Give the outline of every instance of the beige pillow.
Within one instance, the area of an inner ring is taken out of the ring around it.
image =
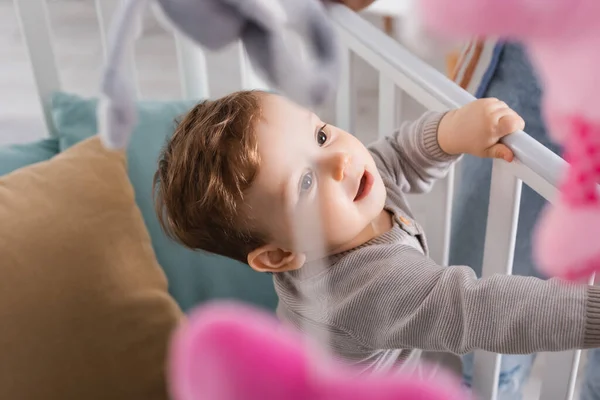
[[[171,332],[182,317],[182,313],[168,293],[166,279],[156,260],[141,214],[135,203],[133,189],[128,179],[124,154],[105,151],[96,137],[82,142],[50,160],[29,166],[0,177],[0,399],[39,400],[55,399],[150,400],[167,398],[164,376],[166,350]]]

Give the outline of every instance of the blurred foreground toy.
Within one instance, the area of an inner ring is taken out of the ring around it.
[[[522,42],[526,47],[544,89],[543,112],[550,136],[563,147],[565,160],[570,164],[560,185],[560,193],[555,203],[544,211],[534,234],[534,256],[542,271],[550,275],[572,280],[580,280],[600,269],[600,199],[597,186],[600,181],[600,77],[598,70],[600,59],[600,1],[596,0],[418,0],[418,14],[425,30],[439,37],[465,39],[475,37],[499,37]]]
[[[281,325],[270,315],[245,305],[230,303],[212,303],[194,311],[173,337],[170,354],[168,376],[173,400],[338,400],[467,400],[466,393],[457,382],[438,373],[435,380],[426,380],[415,375],[403,374],[363,377],[357,376],[357,370],[335,362],[309,345],[299,334]]]
[[[141,14],[149,3],[155,4],[174,29],[182,33],[197,44],[211,50],[219,50],[241,39],[253,67],[273,88],[300,104],[306,106],[322,105],[333,93],[336,87],[338,74],[338,63],[335,33],[321,0],[122,0],[113,18],[109,34],[107,60],[102,79],[101,88],[102,97],[98,108],[99,134],[105,146],[114,149],[121,149],[127,146],[130,136],[137,121],[135,102],[131,87],[124,73],[124,59],[132,47],[138,32]],[[305,58],[288,47],[285,39],[287,31],[295,31],[306,43],[313,56]]]

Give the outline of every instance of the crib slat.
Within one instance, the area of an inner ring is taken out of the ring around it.
[[[361,25],[360,31],[372,39],[374,36],[381,45],[371,47],[364,44],[361,37],[356,36],[355,29],[350,29],[340,25],[339,22],[340,17],[336,16],[337,21],[336,30],[341,40],[344,44],[342,50],[342,55],[348,49],[356,54],[379,72],[388,76],[407,94],[428,109],[432,110],[441,111],[446,110],[448,107],[431,93],[429,89],[417,83],[396,66],[388,62],[382,55],[383,49],[387,50],[394,49],[390,52],[397,57],[408,56],[415,57],[410,53],[395,40],[383,34],[373,26],[366,27]],[[386,48],[384,44],[390,41],[391,46]],[[333,9],[338,12],[343,11],[335,6]],[[366,25],[371,25],[367,22],[360,21]],[[368,32],[371,29],[376,32]],[[426,68],[432,68],[428,64]]]
[[[483,261],[482,277],[486,277],[496,274],[511,274],[512,270],[522,183],[511,171],[508,164],[502,160],[494,160],[493,164],[490,193],[489,209],[494,211],[488,213]],[[500,361],[500,355],[477,351],[474,358],[474,366],[473,387],[476,393],[483,398],[492,400],[496,399]]]
[[[204,52],[201,48],[192,41],[180,33],[174,34],[177,55],[182,94],[185,99],[206,99],[210,98],[210,92],[206,59]]]
[[[396,92],[396,86],[390,78],[380,73],[379,76],[379,108],[378,129],[380,138],[391,135],[396,128],[397,113]]]
[[[14,4],[21,31],[24,38],[30,63],[33,73],[38,97],[42,108],[45,121],[48,132],[51,136],[55,136],[55,130],[52,123],[50,107],[51,97],[52,92],[60,89],[60,81],[57,63],[54,52],[52,35],[46,2],[45,0],[15,0]]]
[[[574,399],[574,395],[577,382],[577,376],[581,361],[582,350],[576,350],[574,351],[568,351],[545,354],[546,360],[543,376],[540,399],[559,400],[569,400]],[[591,275],[587,283],[594,286],[595,280],[595,275]]]
[[[488,400],[496,400],[498,390],[500,365],[501,361],[501,355],[499,354],[481,351],[476,351],[475,354],[473,364],[473,382],[472,386],[474,391],[478,396],[477,398]]]
[[[540,399],[547,400],[569,400],[574,399],[574,394],[581,355],[581,350],[569,351],[545,354],[546,358],[545,369],[544,369]]]
[[[421,223],[427,232],[431,258],[442,265],[448,265],[448,259],[451,229],[451,215],[454,183],[454,168],[452,167],[446,179],[437,182],[431,193],[419,196],[417,200],[422,207],[417,206],[415,210]],[[379,117],[378,124],[379,138],[389,136],[397,128],[397,121],[401,111],[398,99],[399,92],[395,83],[391,78],[380,72],[379,77]],[[426,212],[418,212],[426,210]]]
[[[433,199],[434,204],[429,210],[429,218],[436,222],[436,227],[427,231],[428,237],[435,239],[436,247],[431,247],[429,256],[439,264],[445,266],[449,265],[449,257],[451,234],[451,222],[455,182],[455,166],[452,166],[449,170],[446,178],[437,182],[430,194],[426,195]]]
[[[426,232],[429,250],[429,257],[440,265],[447,266],[449,262],[449,250],[451,234],[451,219],[455,181],[455,177],[454,166],[449,171],[446,178],[437,181],[430,192],[425,194],[411,194],[406,196],[416,219]]]
[[[119,0],[95,0],[96,9],[99,26],[104,57],[105,61],[108,47],[108,33],[110,29],[113,16],[120,2]],[[140,98],[140,92],[135,65],[135,59],[134,48],[130,48],[124,60],[124,72],[134,90],[134,95]],[[141,32],[141,18],[136,21],[138,25],[134,28],[140,32]]]
[[[336,126],[350,133],[354,133],[354,117],[355,105],[352,70],[352,51],[342,43],[340,51],[340,76],[339,84],[336,96],[335,108],[336,110]]]

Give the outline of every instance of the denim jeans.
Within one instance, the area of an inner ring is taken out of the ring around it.
[[[522,400],[522,389],[528,378],[534,361],[535,355],[503,355],[501,359],[500,372],[499,376],[497,400]],[[463,381],[466,386],[470,387],[472,383],[473,371],[473,361],[474,353],[463,356]]]
[[[465,156],[464,161],[459,171],[460,183],[454,203],[453,216],[452,239],[450,249],[450,265],[469,265],[480,277],[483,257],[483,251],[488,209],[492,160]],[[498,54],[497,63],[491,67],[489,78],[477,95],[481,97],[495,97],[504,101],[525,119],[526,125],[525,131],[542,144],[558,154],[558,149],[548,138],[540,111],[541,89],[523,48],[519,44],[505,43]],[[513,274],[544,278],[535,267],[531,257],[531,235],[540,212],[545,205],[545,200],[530,188],[523,184],[513,268]],[[499,394],[499,399],[521,399],[522,384],[526,382],[534,359],[534,355],[502,355]],[[594,350],[589,352],[589,360],[586,369],[586,379],[582,387],[582,400],[600,400],[600,351]],[[470,385],[474,358],[469,354],[463,358],[465,384]]]

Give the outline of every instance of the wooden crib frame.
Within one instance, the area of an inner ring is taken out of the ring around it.
[[[334,6],[331,12],[341,41],[343,64],[339,90],[336,100],[336,121],[338,126],[352,132],[355,101],[350,56],[359,56],[379,72],[379,135],[390,134],[396,125],[400,99],[397,88],[428,109],[441,111],[471,102],[474,98],[433,68],[416,57],[373,25],[343,6]],[[495,211],[488,214],[483,266],[483,276],[489,276],[496,273],[511,274],[522,183],[526,184],[551,202],[556,193],[559,174],[567,165],[562,159],[523,132],[517,132],[504,140],[512,148],[518,160],[510,164],[497,159],[493,164],[489,207]],[[52,92],[61,88],[58,69],[52,45],[52,36],[45,0],[14,0],[31,64],[37,90],[49,132],[53,133],[49,103]],[[448,259],[454,179],[452,170],[447,178],[437,183],[432,193],[425,196],[435,214],[429,216],[438,229],[428,230],[432,257],[442,265],[447,265]],[[175,32],[182,96],[186,98],[210,98],[208,89],[209,75],[206,60],[207,54]],[[574,392],[581,351],[547,353],[540,399],[571,399]],[[476,352],[474,388],[484,399],[495,399],[499,373],[500,357],[497,353]],[[242,89],[267,87],[251,70],[241,43],[239,48]],[[106,28],[118,0],[95,0],[104,47],[106,42]],[[128,70],[132,80],[136,82],[135,61],[132,53],[128,60]]]

